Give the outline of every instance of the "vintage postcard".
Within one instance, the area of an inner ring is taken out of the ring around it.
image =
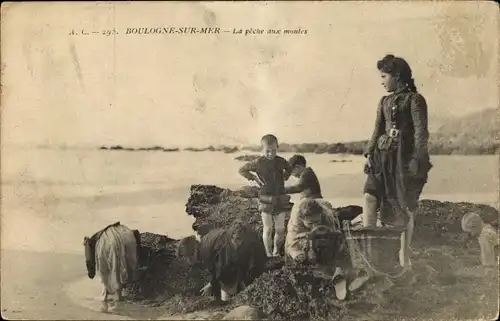
[[[1,22],[1,311],[5,319],[86,319],[187,320],[191,319],[348,320],[489,320],[498,317],[499,85],[499,6],[493,1],[205,1],[51,2],[2,2]]]

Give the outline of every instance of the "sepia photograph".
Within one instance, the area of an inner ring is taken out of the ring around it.
[[[0,146],[1,317],[11,320],[388,320],[496,320],[499,313],[499,189],[500,152],[499,5],[490,1],[119,1],[3,2],[1,6]]]

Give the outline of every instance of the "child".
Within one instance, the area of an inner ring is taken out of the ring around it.
[[[291,175],[291,167],[285,159],[277,155],[278,145],[278,140],[276,136],[269,134],[262,137],[261,143],[263,155],[254,161],[247,163],[239,169],[239,174],[251,181],[257,181],[261,187],[259,194],[261,216],[263,224],[263,240],[266,251],[268,257],[279,256],[279,252],[284,241],[285,233],[285,213],[290,210],[290,198],[285,192],[285,182]],[[273,246],[272,235],[273,225],[275,230],[274,241],[274,249]]]
[[[292,175],[300,179],[297,185],[292,186],[285,188],[286,194],[301,193],[301,199],[306,197],[315,198],[322,198],[321,188],[317,177],[311,167],[306,167],[306,160],[304,156],[300,155],[293,155],[289,160],[290,165],[292,168]]]
[[[299,262],[306,260],[314,262],[315,258],[313,251],[305,251],[309,243],[308,237],[314,229],[320,226],[326,226],[334,230],[340,230],[332,205],[328,202],[322,199],[303,198],[298,203],[294,204],[288,224],[288,228],[285,245],[285,252],[288,257]]]
[[[301,199],[298,203],[294,205],[288,224],[288,232],[286,236],[285,251],[287,257],[298,263],[314,264],[313,271],[317,277],[329,279],[334,282],[337,298],[340,300],[344,300],[346,296],[346,288],[345,271],[348,266],[347,253],[342,248],[343,239],[338,218],[331,203],[323,199],[318,199],[306,197]]]
[[[481,262],[483,266],[494,267],[497,265],[497,261],[495,251],[495,247],[498,247],[499,243],[497,231],[494,229],[492,225],[483,222],[482,218],[476,213],[470,212],[465,215],[462,219],[461,225],[463,231],[468,233],[472,237],[477,237],[478,239],[481,251]]]

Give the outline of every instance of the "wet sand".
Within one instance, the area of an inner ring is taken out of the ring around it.
[[[99,303],[97,299],[101,290],[99,277],[91,280],[86,275],[83,241],[85,235],[89,236],[108,224],[119,221],[130,227],[145,231],[167,234],[177,239],[188,234],[191,229],[192,219],[183,212],[175,213],[184,207],[184,193],[179,193],[177,202],[163,198],[168,191],[146,191],[135,193],[118,193],[98,196],[58,197],[55,203],[48,203],[39,198],[34,198],[27,202],[13,193],[11,188],[7,186],[3,188],[1,233],[2,243],[1,269],[2,275],[2,316],[9,319],[69,319],[102,320],[129,319],[158,319],[165,310],[129,305],[119,311],[119,315],[105,314],[98,311]],[[27,187],[16,187],[17,191],[23,189]]]
[[[44,253],[28,251],[2,250],[2,268],[1,272],[2,280],[1,294],[2,302],[2,315],[4,319],[42,319],[55,320],[59,319],[112,320],[125,319],[125,317],[99,313],[84,308],[72,302],[63,290],[65,284],[85,275],[84,266],[81,256],[69,254],[53,253]]]

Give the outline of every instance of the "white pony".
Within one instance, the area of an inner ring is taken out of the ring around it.
[[[116,309],[120,301],[122,301],[122,290],[124,285],[136,280],[138,259],[137,255],[140,244],[140,236],[137,230],[133,231],[117,222],[97,232],[91,237],[84,237],[86,264],[89,278],[93,279],[98,270],[103,287],[101,295],[102,304],[101,311],[106,312]],[[109,297],[110,295],[115,296],[114,302]],[[111,307],[107,306],[111,302]]]

